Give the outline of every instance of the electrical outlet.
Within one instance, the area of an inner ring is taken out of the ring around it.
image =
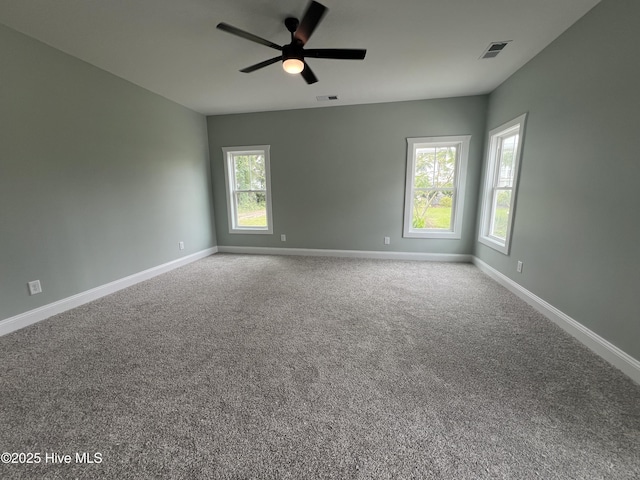
[[[390,237],[386,236],[384,238],[384,243],[385,245],[389,245],[390,243]]]
[[[282,242],[286,242],[286,234],[281,234],[281,240]]]
[[[518,273],[522,273],[523,267],[523,263],[522,261],[518,261],[517,264],[517,271]]]
[[[30,295],[34,295],[42,292],[42,290],[41,285],[39,280],[35,280],[35,281],[28,282],[28,286],[30,294]]]
[[[183,241],[180,241],[179,244],[179,250],[184,250],[185,246]]]

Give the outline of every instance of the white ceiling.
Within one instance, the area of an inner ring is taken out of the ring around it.
[[[282,22],[288,16],[302,17],[309,0],[0,0],[0,22],[12,28],[203,114],[220,114],[461,96],[488,93],[510,76],[601,0],[319,0],[330,9],[306,46],[310,48],[367,48],[367,58],[362,61],[309,59],[309,64],[320,81],[310,86],[298,75],[287,75],[277,63],[251,74],[239,73],[239,69],[276,56],[277,51],[215,29],[218,22],[225,22],[282,45],[291,40]],[[478,59],[491,41],[512,41],[496,59],[484,60]],[[339,101],[319,103],[315,98],[322,95],[339,95]]]

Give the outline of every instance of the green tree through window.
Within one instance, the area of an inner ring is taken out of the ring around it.
[[[437,228],[450,229],[452,218],[451,214],[452,210],[455,174],[456,146],[447,147],[419,148],[416,152],[413,213],[412,226],[417,229],[430,228]]]
[[[236,185],[235,190],[237,213],[238,226],[244,227],[257,226],[267,227],[266,199],[266,179],[264,154],[256,154],[246,155],[233,155]]]

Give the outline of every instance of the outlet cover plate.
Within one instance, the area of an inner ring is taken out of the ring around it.
[[[35,281],[28,282],[28,286],[30,294],[30,295],[34,295],[42,292],[42,290],[41,285],[39,280],[35,280]]]

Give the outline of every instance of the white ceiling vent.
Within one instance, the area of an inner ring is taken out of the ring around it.
[[[494,58],[512,41],[511,40],[507,41],[497,42],[492,42],[483,53],[480,58],[483,59]]]
[[[326,95],[324,96],[317,96],[316,98],[318,102],[329,101],[336,101],[338,100],[338,96],[336,95]]]

